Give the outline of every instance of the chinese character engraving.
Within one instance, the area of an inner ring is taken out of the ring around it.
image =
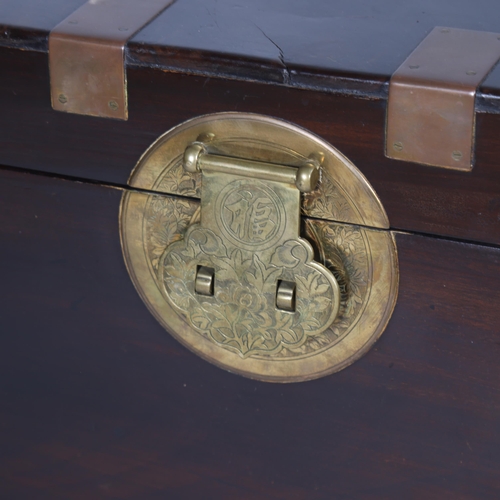
[[[240,190],[235,197],[235,200],[225,205],[230,214],[228,223],[228,227],[236,237],[244,241],[266,241],[272,234],[276,226],[276,222],[271,218],[273,211],[274,205],[271,199],[259,193],[253,193],[247,190]]]

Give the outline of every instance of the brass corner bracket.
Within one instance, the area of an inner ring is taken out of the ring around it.
[[[55,27],[49,35],[49,65],[52,106],[55,110],[79,114],[128,120],[128,111],[126,77],[124,63],[124,50],[127,40],[169,6],[173,0],[98,0],[89,0]]]
[[[436,27],[418,46],[393,75],[390,82],[386,134],[386,156],[394,159],[467,171],[472,169],[474,160],[475,122],[475,100],[476,90],[500,58],[500,34],[443,27]]]

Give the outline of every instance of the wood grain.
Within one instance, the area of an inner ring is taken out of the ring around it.
[[[402,2],[398,0],[338,0],[334,2],[322,0],[254,0],[248,3],[237,0],[178,0],[132,38],[127,55],[128,64],[201,74],[207,76],[230,75],[235,78],[277,82],[301,88],[336,89],[342,82],[343,88],[356,90],[366,96],[386,97],[386,83],[397,68],[436,25],[484,31],[500,32],[499,4],[494,0],[462,0],[459,5],[448,0],[421,0],[417,2]],[[3,0],[0,5],[0,45],[47,51],[46,35],[57,24],[82,4],[85,0]],[[480,105],[499,112],[500,70],[500,65],[485,80]]]
[[[401,276],[400,294],[393,318],[374,349],[348,369],[319,381],[281,386],[251,381],[217,369],[184,349],[157,324],[138,297],[125,270],[118,235],[118,207],[122,190],[2,169],[0,176],[1,345],[0,363],[0,497],[12,499],[231,499],[459,499],[497,499],[500,493],[500,364],[499,301],[500,249],[405,234],[397,234]]]
[[[237,111],[259,113],[284,119],[297,124],[317,134],[335,146],[359,168],[376,190],[387,212],[393,228],[500,244],[500,166],[498,162],[500,147],[500,115],[478,114],[476,123],[477,137],[476,164],[472,172],[460,172],[390,160],[384,156],[385,126],[385,101],[360,99],[350,96],[251,82],[213,78],[167,72],[158,69],[132,68],[128,69],[129,117],[127,122],[68,114],[54,111],[51,107],[47,59],[45,54],[0,48],[0,67],[8,67],[9,71],[0,73],[0,163],[7,165],[121,185],[125,185],[132,169],[142,153],[160,135],[181,122],[202,114],[226,111]]]

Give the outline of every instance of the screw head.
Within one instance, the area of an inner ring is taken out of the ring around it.
[[[58,101],[62,104],[66,104],[68,101],[67,97],[63,94],[59,94],[58,99]]]
[[[119,107],[118,103],[116,101],[112,100],[111,99],[108,103],[109,108],[113,111],[117,111]]]
[[[393,145],[393,149],[399,152],[403,150],[403,146],[402,142],[395,142]]]
[[[212,142],[215,138],[215,134],[208,132],[206,133],[202,133],[197,137],[196,142],[205,143],[205,144],[208,143]]]
[[[452,154],[452,158],[456,161],[460,161],[462,159],[463,155],[461,151],[455,150]]]

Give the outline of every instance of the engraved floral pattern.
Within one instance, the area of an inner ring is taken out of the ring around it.
[[[314,191],[303,196],[302,212],[306,215],[322,219],[351,222],[356,222],[358,218],[355,213],[349,202],[344,196],[327,174],[323,172],[319,187]]]
[[[276,351],[272,356],[287,357],[313,353],[334,343],[346,335],[355,319],[360,313],[368,291],[369,275],[370,270],[365,243],[362,235],[363,229],[355,226],[334,224],[326,221],[306,220],[305,229],[307,237],[316,244],[324,257],[318,260],[332,271],[338,282],[340,290],[340,307],[338,317],[330,327],[319,335],[310,335],[302,345],[294,348],[283,343],[284,349]],[[158,271],[160,258],[169,244],[182,239],[189,225],[197,220],[199,212],[198,203],[187,200],[158,195],[152,195],[149,200],[144,221],[145,227],[146,250],[149,261],[154,271]],[[233,289],[233,302],[247,308],[243,316],[255,315],[261,322],[265,317],[258,317],[265,304],[262,294],[254,292],[246,281],[241,287]],[[247,351],[258,347],[260,341],[253,339],[252,334],[244,340],[237,339],[233,342],[242,344],[242,349]],[[202,319],[204,315],[195,315],[200,331],[206,331],[209,324],[209,318]],[[294,257],[282,249],[278,254],[284,263],[293,262]],[[219,298],[224,301],[228,300],[228,292],[224,291]],[[244,336],[246,331],[238,326],[239,337]],[[229,317],[238,320],[230,308]],[[245,262],[249,266],[259,263]],[[187,300],[185,306],[190,307]],[[182,276],[186,278],[184,270]],[[252,267],[249,271],[255,272]]]
[[[186,172],[182,164],[182,159],[177,159],[177,161],[171,163],[165,170],[155,189],[161,192],[196,198],[200,198],[201,184],[201,176],[199,173],[195,174]]]
[[[368,259],[368,251],[363,235],[364,229],[360,227],[333,223],[327,221],[307,220],[305,226],[306,235],[310,240],[315,242],[322,255],[321,261],[336,277],[340,290],[340,306],[339,313],[334,323],[321,335],[310,339],[298,349],[289,350],[285,355],[298,355],[309,354],[331,345],[347,335],[361,313],[366,302],[369,289],[371,265]]]
[[[317,189],[310,193],[304,194],[301,209],[303,214],[321,219],[354,223],[359,223],[359,216],[350,202],[328,174],[327,170],[323,170],[321,180]],[[195,198],[201,198],[201,175],[186,172],[182,165],[182,158],[176,158],[176,160],[170,163],[164,171],[156,185],[155,189],[161,192]],[[219,144],[219,149],[224,150],[223,144]]]
[[[243,357],[259,354],[274,354],[285,348],[295,348],[304,344],[309,337],[318,336],[331,322],[335,288],[324,269],[312,262],[312,251],[306,243],[299,239],[287,241],[276,249],[269,262],[263,262],[256,253],[246,254],[237,248],[229,250],[215,233],[196,224],[189,229],[184,240],[168,247],[161,259],[159,277],[170,300],[195,328],[220,345],[237,352]],[[276,309],[275,304],[277,280],[290,280],[296,277],[297,303],[295,313]],[[197,265],[205,265],[214,268],[217,282],[215,296],[206,296],[195,293],[194,286]]]
[[[168,245],[173,242],[181,239],[188,226],[196,216],[197,212],[197,204],[187,200],[158,195],[153,195],[149,198],[146,212],[145,221],[145,234],[146,248],[150,264],[156,272],[158,268],[159,259]]]

